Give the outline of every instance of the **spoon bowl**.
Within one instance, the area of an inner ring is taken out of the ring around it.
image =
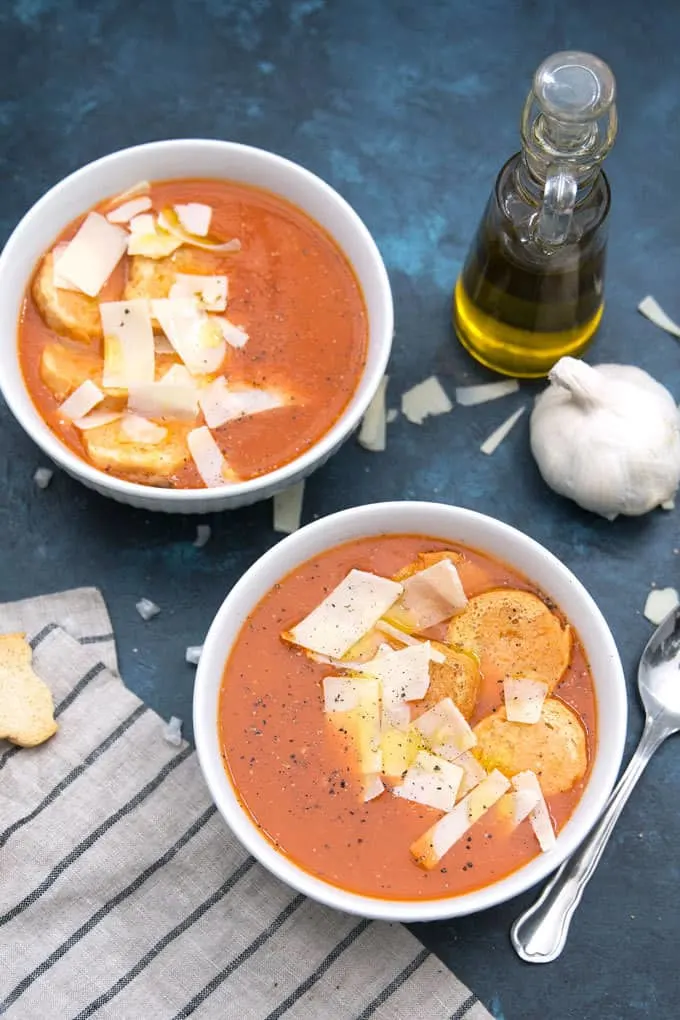
[[[680,605],[663,620],[649,640],[644,650],[640,661],[638,675],[638,684],[640,696],[648,717],[657,718],[659,713],[663,713],[667,724],[674,727],[675,732],[680,728]]]

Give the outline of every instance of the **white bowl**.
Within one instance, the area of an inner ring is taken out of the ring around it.
[[[617,776],[623,751],[627,718],[626,686],[619,655],[607,623],[590,595],[572,573],[546,549],[519,531],[492,518],[461,508],[426,502],[394,502],[349,509],[312,523],[274,546],[247,571],[227,596],[209,631],[196,676],[193,708],[195,739],[201,767],[212,796],[222,816],[243,845],[273,873],[303,894],[338,909],[368,917],[407,922],[428,921],[476,912],[508,900],[546,877],[577,847],[601,813]],[[541,854],[511,875],[477,891],[450,898],[392,901],[348,892],[311,875],[280,853],[264,838],[238,800],[222,763],[217,726],[218,696],[224,667],[245,618],[275,583],[305,561],[333,547],[360,537],[410,533],[462,543],[497,557],[522,572],[561,608],[579,635],[591,666],[596,692],[599,731],[596,754],[589,781],[574,812],[549,853]]]
[[[377,248],[365,225],[345,200],[317,176],[288,160],[260,149],[226,141],[186,139],[148,143],[116,152],[90,163],[58,183],[34,205],[15,228],[0,258],[0,386],[13,415],[43,451],[73,477],[101,494],[140,508],[170,512],[203,513],[245,505],[268,497],[310,474],[330,457],[358,425],[383,376],[390,353],[393,333],[393,306],[388,276]],[[280,195],[304,210],[330,233],[349,259],[360,282],[367,308],[369,337],[366,365],[352,399],[339,419],[315,445],[290,463],[257,479],[214,489],[172,490],[149,487],[110,477],[79,458],[44,424],[27,391],[18,362],[17,325],[24,293],[38,260],[71,221],[108,196],[124,191],[142,179],[163,180],[189,177],[230,179],[258,186]]]

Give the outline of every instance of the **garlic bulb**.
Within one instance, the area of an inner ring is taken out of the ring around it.
[[[605,364],[593,367],[573,358],[566,357],[559,360],[549,374],[550,385],[536,400],[530,421],[531,448],[543,478],[555,491],[572,499],[582,507],[612,520],[619,514],[638,515],[648,512],[673,497],[680,483],[680,412],[669,391],[642,369],[632,366]]]

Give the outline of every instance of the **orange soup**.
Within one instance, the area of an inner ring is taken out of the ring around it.
[[[352,892],[391,900],[439,898],[469,892],[508,875],[551,846],[577,804],[586,784],[596,745],[596,700],[591,673],[580,641],[560,612],[525,576],[483,553],[422,536],[392,535],[354,541],[325,552],[282,579],[251,612],[232,649],[221,684],[218,727],[226,770],[246,811],[269,841],[308,873]]]
[[[68,447],[99,469],[120,478],[155,486],[195,488],[255,478],[290,462],[317,442],[343,413],[359,381],[367,353],[367,317],[361,289],[348,260],[332,238],[303,211],[272,193],[230,181],[186,180],[141,185],[130,193],[106,201],[71,224],[40,261],[26,294],[18,329],[19,357],[29,393],[45,422]]]

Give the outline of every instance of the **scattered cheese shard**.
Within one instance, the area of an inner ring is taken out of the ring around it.
[[[525,411],[525,407],[521,407],[516,411],[504,422],[495,430],[494,430],[480,446],[480,451],[486,455],[492,455],[505,439],[517,423]]]
[[[130,231],[134,234],[144,235],[147,234],[155,234],[156,230],[156,221],[153,214],[144,214],[142,215],[134,216],[129,222]]]
[[[411,845],[410,851],[417,864],[428,870],[433,869],[458,840],[510,789],[510,782],[500,771],[494,770],[474,789],[459,801],[452,810],[440,819],[422,836]]]
[[[100,214],[92,212],[86,218],[74,237],[68,244],[59,258],[58,269],[59,275],[67,280],[90,297],[96,297],[127,250],[128,233],[120,227],[111,224]]]
[[[661,508],[667,511],[671,511],[675,509],[675,499],[671,498],[666,500],[660,504]]]
[[[224,359],[226,351],[226,344],[214,325],[203,310],[199,308],[195,298],[167,298],[151,300],[152,312],[175,350],[190,372],[200,374],[211,374],[218,371]]]
[[[404,730],[396,727],[384,729],[381,736],[381,747],[383,759],[383,773],[388,776],[402,776],[412,764],[423,747],[423,741],[419,734],[412,728]]]
[[[539,803],[540,797],[535,790],[528,789],[515,790],[504,795],[499,804],[499,811],[509,819],[511,825],[514,829],[525,820]]]
[[[189,432],[187,438],[188,447],[199,474],[207,487],[211,488],[227,484],[235,480],[234,476],[222,454],[220,449],[207,426],[202,426]]]
[[[363,418],[358,437],[359,444],[365,449],[371,452],[383,452],[386,448],[386,389],[389,377],[385,375],[380,382],[377,390]]]
[[[203,648],[203,645],[197,645],[195,646],[187,646],[185,650],[185,661],[189,664],[196,665],[199,663]]]
[[[647,296],[642,300],[638,306],[638,310],[654,324],[674,336],[680,338],[680,326],[675,323],[663,310],[655,299],[651,296]]]
[[[80,289],[59,273],[59,259],[68,246],[68,242],[63,242],[54,247],[52,254],[52,276],[53,286],[58,289],[63,289],[75,291]]]
[[[267,391],[253,387],[237,389],[230,389],[224,377],[220,375],[199,392],[199,403],[209,428],[218,428],[229,422],[284,406],[284,399],[279,393]]]
[[[309,615],[284,635],[290,641],[312,651],[340,658],[362,637],[370,630],[402,593],[404,587],[399,583],[364,571],[353,569],[340,583]]]
[[[385,787],[379,775],[367,776],[363,786],[362,797],[363,802],[368,802],[375,799],[383,793],[385,789]]]
[[[456,402],[462,406],[474,406],[501,398],[519,391],[518,379],[508,379],[500,381],[483,384],[457,387],[455,391]]]
[[[198,524],[196,531],[196,537],[192,545],[198,549],[202,548],[207,544],[211,537],[212,530],[210,525],[204,524]]]
[[[199,237],[206,237],[209,231],[212,215],[212,207],[201,203],[189,203],[185,204],[174,205],[174,209],[183,228],[189,233]]]
[[[103,302],[99,306],[103,332],[105,353],[102,383],[106,389],[127,389],[131,386],[153,382],[155,371],[155,350],[149,303],[142,298],[129,301]]]
[[[433,748],[445,745],[455,748],[460,752],[466,751],[477,744],[477,738],[464,717],[451,698],[444,698],[414,721],[414,725],[427,740]]]
[[[52,469],[44,467],[38,467],[34,474],[33,479],[37,487],[43,490],[47,488],[50,484],[54,474]]]
[[[182,744],[182,721],[178,717],[172,716],[168,722],[164,727],[163,734],[164,740],[173,746],[180,747]]]
[[[407,770],[401,785],[393,788],[392,792],[395,796],[443,811],[449,812],[453,809],[460,784],[463,777],[463,770],[458,766],[428,752],[419,751],[413,763]]]
[[[147,180],[140,180],[127,189],[116,197],[113,201],[120,203],[127,200],[142,194],[148,193],[151,189],[151,183]]]
[[[392,639],[405,645],[416,645],[422,643],[422,639],[416,638],[399,628],[394,626],[386,620],[381,619],[376,624],[376,629]]]
[[[195,390],[197,395],[196,380],[185,366],[181,364],[173,364],[164,374],[158,382],[164,385],[168,385],[186,387]]]
[[[120,441],[127,442],[154,445],[161,443],[167,437],[167,429],[142,416],[132,413],[124,414],[121,424]]]
[[[86,431],[104,426],[112,423],[122,417],[122,412],[118,411],[95,410],[82,417],[73,420],[73,424],[81,431]]]
[[[193,298],[198,300],[200,307],[207,311],[219,312],[225,310],[227,306],[228,288],[228,277],[221,275],[211,276],[188,274],[176,274],[174,284],[170,287],[169,298]]]
[[[303,480],[291,486],[273,497],[273,530],[278,533],[285,534],[291,534],[299,529],[301,522],[304,494],[305,482]]]
[[[156,616],[160,614],[161,610],[159,606],[151,600],[147,598],[141,598],[136,604],[136,608],[139,614],[146,623]]]
[[[402,412],[410,422],[420,425],[427,417],[439,415],[450,412],[453,406],[436,376],[431,376],[402,395],[401,406]]]
[[[392,408],[387,410],[386,415],[386,423],[391,424],[396,420],[399,414],[399,410]]]
[[[359,772],[363,775],[374,775],[382,772],[381,732],[380,725],[380,686],[377,680],[369,679],[356,679],[345,677],[327,677],[323,679],[324,697],[327,718],[345,738],[352,742],[356,755]]]
[[[133,218],[129,223],[130,233],[127,237],[127,253],[131,256],[139,255],[154,259],[164,258],[174,253],[182,244],[182,239],[162,228],[154,216],[150,214],[142,214]]]
[[[471,752],[467,751],[457,755],[449,753],[454,749],[449,745],[432,748],[439,755],[453,761],[457,765],[462,768],[464,773],[458,793],[459,798],[463,797],[487,777],[487,773]]]
[[[544,701],[549,691],[548,683],[525,677],[507,677],[504,681],[504,697],[507,720],[511,722],[530,724],[534,724],[540,721]]]
[[[431,646],[431,642],[427,641],[414,646],[409,646],[395,651],[390,649],[357,667],[361,672],[381,680],[383,701],[387,705],[392,706],[408,701],[420,700],[426,696],[430,682],[430,661],[444,661],[444,656]]]
[[[58,408],[61,417],[72,420],[83,418],[87,414],[104,399],[104,394],[95,383],[88,379],[78,386]]]
[[[537,798],[535,807],[529,812],[529,819],[542,851],[547,853],[555,844],[556,838],[549,812],[539,781],[535,773],[531,770],[527,770],[512,776],[512,785],[517,792],[529,791]]]
[[[176,385],[161,381],[140,385],[130,386],[128,392],[128,410],[143,417],[165,420],[169,419],[194,420],[198,413],[197,392],[195,386]]]
[[[409,729],[411,716],[411,712],[409,704],[404,702],[393,705],[388,705],[383,703],[382,710],[381,725],[384,732],[389,729],[393,728],[404,732]]]
[[[219,328],[226,343],[235,348],[239,349],[246,345],[250,335],[244,330],[223,316],[213,315],[210,320]]]
[[[119,224],[123,224],[127,223],[134,218],[152,208],[152,203],[151,198],[147,196],[131,199],[109,212],[106,217],[110,223]]]
[[[174,208],[167,207],[163,209],[159,215],[158,221],[159,227],[177,237],[181,242],[198,248],[215,252],[233,252],[240,251],[242,245],[238,239],[232,239],[228,242],[220,243],[201,239],[199,236],[186,230]]]
[[[644,610],[644,616],[652,623],[656,625],[660,624],[666,617],[671,612],[680,604],[680,598],[676,589],[670,587],[661,589],[652,589],[649,593],[646,600]]]
[[[448,559],[442,559],[431,566],[412,575],[404,581],[404,594],[390,612],[389,617],[395,622],[415,631],[422,631],[453,616],[464,609],[468,601],[457,570],[453,563]]]

